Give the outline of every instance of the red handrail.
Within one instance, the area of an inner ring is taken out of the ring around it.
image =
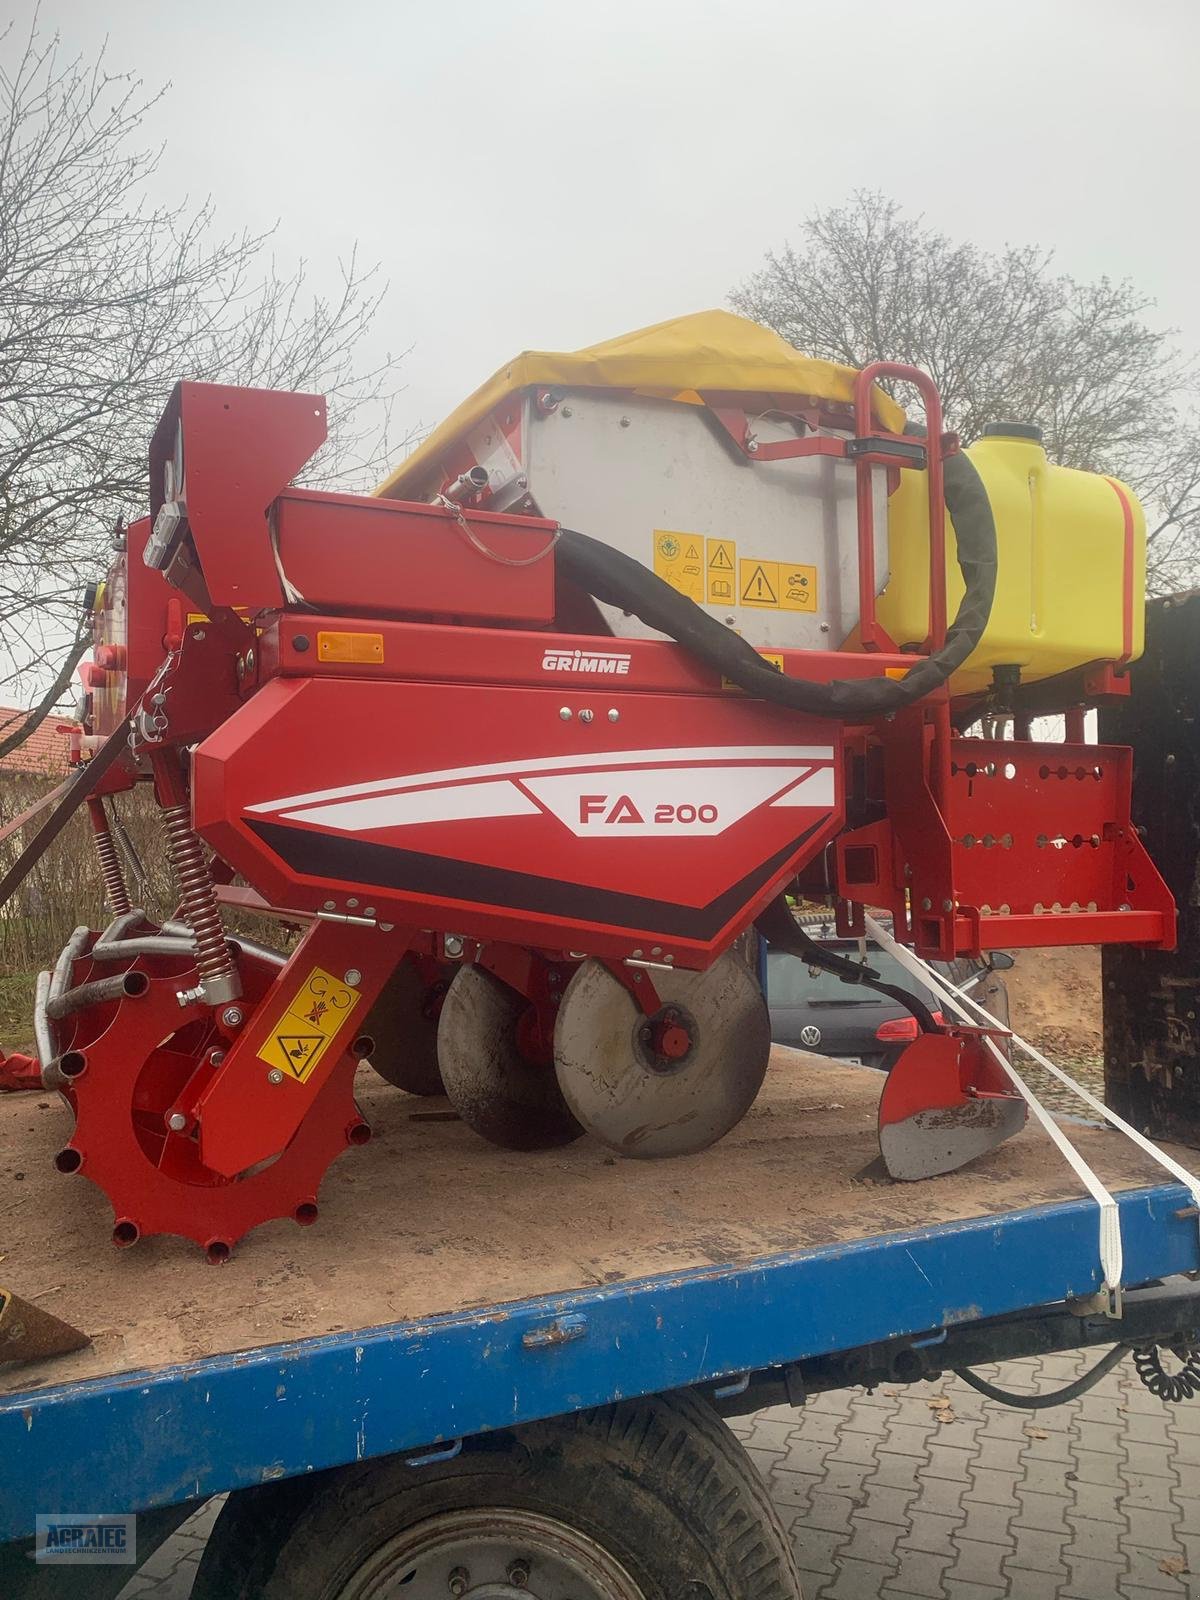
[[[927,648],[936,651],[946,640],[947,613],[942,438],[943,421],[940,397],[931,377],[908,364],[881,361],[869,364],[857,374],[854,387],[855,432],[862,439],[873,433],[871,391],[876,379],[889,377],[908,382],[919,391],[925,408],[930,538],[930,609]],[[876,614],[876,585],[874,551],[874,512],[872,490],[872,462],[856,460],[859,557],[860,629],[864,650],[894,650],[896,646],[879,623]]]

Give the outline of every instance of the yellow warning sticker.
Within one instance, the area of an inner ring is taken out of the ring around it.
[[[741,558],[739,566],[739,603],[754,607],[780,609],[779,566],[778,562]]]
[[[782,609],[813,612],[817,609],[818,599],[817,569],[812,566],[793,566],[781,562],[779,568],[780,590],[780,604]]]
[[[818,604],[817,568],[770,560],[739,557],[736,540],[667,530],[653,531],[653,569],[656,575],[695,602],[721,606],[745,606],[758,609],[816,612]]]
[[[695,602],[702,603],[704,599],[704,541],[702,536],[666,530],[655,530],[653,536],[653,569],[656,575]]]
[[[760,650],[758,652],[764,660],[774,665],[780,673],[784,673],[784,658],[783,653]],[[727,690],[735,690],[742,693],[740,686],[726,677],[722,677],[722,689]]]
[[[293,997],[257,1052],[258,1058],[302,1083],[310,1076],[327,1047],[361,999],[361,991],[347,985],[323,969],[315,967],[301,988]]]
[[[750,558],[741,558],[739,562],[738,595],[740,604],[756,608],[814,612],[817,608],[818,600],[817,568]]]
[[[731,539],[706,538],[706,586],[708,603],[718,605],[732,605],[736,603],[737,559],[736,542]]]

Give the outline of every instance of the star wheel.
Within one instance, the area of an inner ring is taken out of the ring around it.
[[[357,1061],[349,1052],[338,1062],[288,1145],[275,1157],[231,1179],[204,1165],[196,1120],[179,1117],[185,1126],[174,1127],[171,1109],[191,1102],[220,1063],[233,1038],[204,1006],[179,1006],[181,958],[142,956],[127,968],[147,981],[103,1008],[78,1012],[62,1041],[66,1046],[58,1058],[65,1080],[64,1097],[75,1112],[75,1128],[55,1162],[61,1172],[83,1174],[105,1192],[114,1210],[113,1243],[126,1247],[151,1234],[176,1234],[197,1242],[215,1265],[223,1262],[246,1232],[272,1219],[289,1217],[304,1226],[317,1219],[317,1191],[328,1166],[351,1143],[363,1143],[370,1134],[355,1105],[352,1086]],[[243,989],[241,1009],[247,1013],[270,992],[279,968],[267,959],[242,951],[237,958]],[[74,986],[91,979],[97,970],[86,957],[75,964]]]

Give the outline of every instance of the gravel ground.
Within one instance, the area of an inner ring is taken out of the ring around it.
[[[1029,1040],[1059,1067],[1100,1099],[1104,1099],[1104,1066],[1102,1054],[1097,1051],[1083,1051],[1073,1054],[1057,1029],[1052,1037],[1036,1033]],[[1089,1120],[1097,1120],[1090,1108],[1051,1074],[1030,1059],[1021,1057],[1018,1052],[1015,1064],[1032,1091],[1045,1105],[1059,1113]]]

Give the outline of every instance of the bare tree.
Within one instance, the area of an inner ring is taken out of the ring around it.
[[[186,378],[321,391],[329,400],[330,441],[309,469],[309,480],[363,483],[381,463],[399,359],[388,355],[375,365],[361,366],[357,352],[386,292],[374,269],[361,268],[352,250],[342,268],[340,291],[327,299],[308,290],[304,268],[281,275],[267,253],[269,232],[225,238],[214,233],[212,205],[152,206],[145,190],[162,154],[139,143],[145,117],[164,92],[147,95],[137,80],[109,72],[103,60],[63,59],[57,37],[42,40],[35,21],[28,34],[0,33],[0,693],[38,693],[30,718],[0,743],[0,754],[15,746],[67,689],[85,642],[78,598],[85,581],[102,567],[107,536],[117,519],[147,504],[147,448],[153,426],[175,380]]]
[[[929,371],[942,393],[948,424],[970,442],[987,421],[1034,420],[1044,427],[1048,454],[1060,463],[1114,474],[1130,483],[1148,508],[1149,584],[1158,593],[1195,583],[1200,566],[1200,420],[1195,411],[1195,366],[1175,348],[1171,331],[1149,325],[1153,302],[1127,281],[1080,283],[1054,270],[1052,254],[1035,247],[1009,247],[994,254],[951,240],[876,192],[856,192],[846,205],[815,212],[803,223],[801,244],[782,248],[730,296],[735,309],[771,327],[808,354],[860,366],[877,359],[899,360]]]

